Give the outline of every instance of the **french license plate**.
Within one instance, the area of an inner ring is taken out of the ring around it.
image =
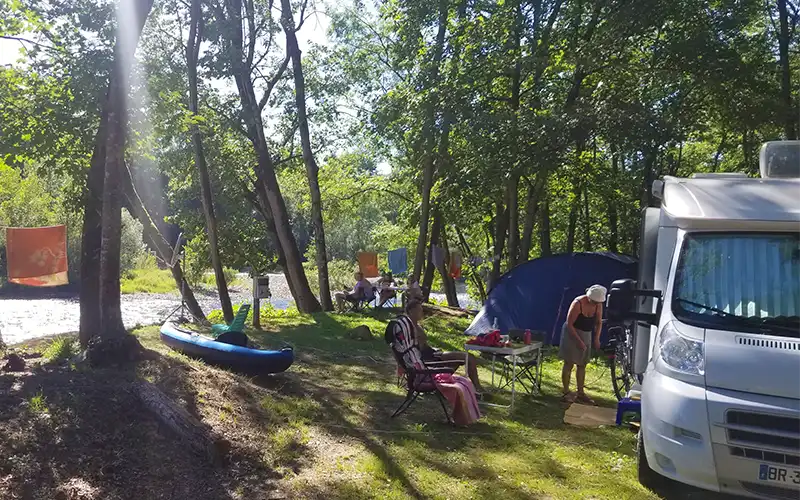
[[[787,467],[768,465],[770,464],[760,464],[759,471],[759,480],[778,484],[794,486],[795,488],[800,487],[800,469],[796,469]]]

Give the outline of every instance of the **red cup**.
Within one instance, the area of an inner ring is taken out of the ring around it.
[[[524,334],[524,343],[527,345],[531,344],[532,338],[531,333],[532,332],[528,329],[527,328]]]

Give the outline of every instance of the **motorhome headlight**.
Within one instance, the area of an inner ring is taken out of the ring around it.
[[[661,331],[659,345],[660,358],[670,367],[675,370],[685,373],[695,375],[704,375],[704,343],[686,338],[679,333],[672,322],[668,322]]]

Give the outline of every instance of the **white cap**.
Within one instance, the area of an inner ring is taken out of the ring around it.
[[[595,284],[590,287],[586,290],[586,294],[589,299],[595,302],[601,303],[605,302],[607,290],[606,288],[600,285]]]

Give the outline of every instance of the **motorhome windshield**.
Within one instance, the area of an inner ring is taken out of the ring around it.
[[[793,337],[800,337],[800,233],[691,233],[685,238],[677,271],[672,302],[673,314],[682,321],[702,327]]]

